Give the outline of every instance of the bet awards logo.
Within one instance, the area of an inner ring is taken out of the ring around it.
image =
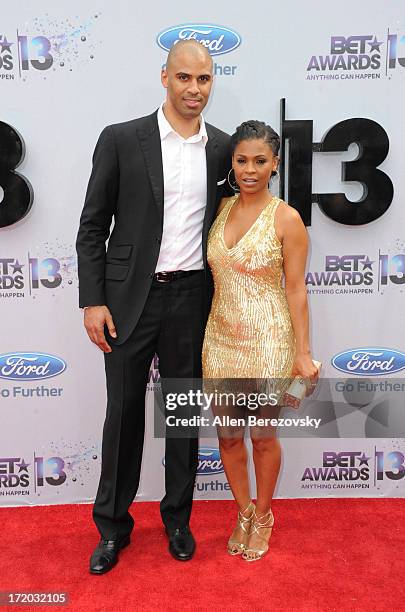
[[[67,487],[75,488],[84,486],[94,479],[99,468],[99,454],[96,446],[89,441],[68,442],[63,440],[56,443],[52,442],[47,450],[42,449],[39,455],[36,451],[27,453],[9,454],[0,458],[0,496],[20,496],[25,495],[40,496],[44,491],[48,494],[58,493]]]
[[[48,459],[34,454],[34,458],[31,463],[27,463],[23,457],[4,457],[0,458],[0,496],[15,496],[30,495],[32,486],[37,493],[38,489],[47,485],[54,486],[61,486],[66,480],[65,463],[63,459],[59,457],[52,457]]]
[[[323,270],[309,270],[306,276],[306,282],[308,293],[321,295],[326,294],[342,295],[347,294],[372,294],[375,290],[382,294],[388,288],[402,287],[405,283],[405,253],[399,253],[395,255],[378,252],[372,257],[366,254],[326,255]]]
[[[308,80],[333,79],[381,78],[381,75],[388,77],[397,66],[405,67],[405,36],[395,33],[390,33],[389,28],[385,36],[374,34],[343,36],[331,36],[330,40],[329,53],[325,55],[313,55],[309,60],[306,71]]]
[[[335,288],[328,293],[360,293],[358,292],[366,293],[371,291],[364,288],[370,286],[373,282],[373,267],[374,261],[370,260],[368,256],[364,255],[327,255],[325,258],[325,269],[321,271],[309,271],[306,276],[306,283],[309,288],[308,293],[316,293],[316,291],[311,291],[311,287],[318,287],[322,286],[333,287]],[[350,287],[351,291],[341,290],[341,287]],[[362,289],[357,288],[361,285]]]
[[[398,481],[405,477],[405,454],[397,450],[389,452],[381,450],[375,450],[373,455],[368,456],[364,451],[345,451],[341,452],[331,451],[323,451],[322,456],[322,465],[305,467],[301,477],[301,489],[363,489],[372,486],[379,488],[377,482],[383,480]]]
[[[23,265],[19,262],[18,258],[5,258],[0,260],[0,289],[8,289],[19,290],[24,287]]]
[[[306,467],[301,478],[302,483],[301,488],[369,488],[370,470],[369,463],[370,459],[364,452],[356,451],[346,451],[342,452],[326,451],[322,455],[322,466],[318,467]]]
[[[43,290],[52,291],[65,288],[67,286],[73,286],[75,280],[77,280],[77,260],[75,255],[58,255],[58,257],[32,257],[28,254],[23,257],[6,257],[0,258],[0,298],[12,299],[23,298],[27,296],[35,298],[39,291]]]
[[[71,18],[64,20],[53,19],[47,16],[43,18],[35,18],[31,24],[25,24],[24,30],[17,27],[17,35],[8,31],[0,32],[0,80],[13,80],[18,77],[25,81],[29,75],[45,75],[55,69],[72,71],[78,64],[93,60],[96,47],[96,43],[92,37],[92,29],[94,22],[101,15],[98,13],[83,22]],[[58,31],[58,34],[49,33]]]
[[[11,492],[4,493],[5,490],[13,490],[20,488],[23,490],[28,488],[30,483],[30,478],[28,468],[30,464],[25,462],[24,458],[16,457],[9,458],[0,458],[0,495],[11,494]]]

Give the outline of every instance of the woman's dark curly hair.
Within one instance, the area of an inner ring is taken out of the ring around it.
[[[274,155],[277,156],[280,148],[280,138],[273,128],[261,121],[255,120],[250,120],[244,122],[236,128],[235,132],[231,137],[231,150],[233,155],[236,147],[239,143],[246,140],[261,139],[265,141],[270,147]]]

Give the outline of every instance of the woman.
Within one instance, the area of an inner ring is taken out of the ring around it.
[[[269,181],[277,171],[280,138],[272,128],[259,121],[248,121],[241,124],[231,138],[233,171],[239,193],[222,201],[215,221],[209,233],[208,260],[213,274],[215,289],[212,306],[206,329],[203,350],[203,367],[204,387],[211,381],[227,381],[227,391],[241,378],[249,381],[240,384],[241,389],[263,388],[257,381],[267,381],[267,389],[276,391],[273,402],[259,408],[258,416],[277,417],[282,405],[288,403],[282,399],[292,377],[299,375],[316,384],[318,372],[312,360],[309,343],[307,294],[304,279],[307,251],[307,235],[305,227],[297,211],[269,192]],[[257,490],[256,506],[252,501],[249,490],[246,447],[244,441],[244,428],[219,425],[218,430],[220,453],[228,481],[239,508],[237,525],[228,542],[228,553],[241,555],[247,561],[259,560],[266,553],[274,521],[271,503],[280,467],[281,449],[274,428],[255,426],[250,429]],[[224,414],[222,406],[215,406],[214,415]],[[232,417],[241,409],[233,406]],[[281,284],[284,271],[285,289]]]

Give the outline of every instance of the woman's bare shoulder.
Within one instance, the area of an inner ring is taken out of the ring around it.
[[[300,215],[296,209],[283,200],[279,200],[279,203],[277,207],[275,219],[275,228],[277,236],[282,243],[287,235],[298,237],[306,235],[306,229]]]
[[[231,197],[226,197],[222,198],[218,207],[217,214],[218,216],[224,208],[228,202],[234,198],[234,196],[229,196]]]
[[[294,224],[298,223],[302,224],[302,220],[300,215],[296,209],[283,200],[279,198],[279,204],[276,211],[278,219],[283,223],[290,224]]]

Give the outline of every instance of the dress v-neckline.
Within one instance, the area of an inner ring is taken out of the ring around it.
[[[272,196],[270,200],[259,213],[255,220],[252,224],[236,243],[232,247],[228,247],[225,241],[225,229],[228,218],[231,210],[238,199],[237,195],[234,200],[229,207],[224,220],[222,227],[222,233],[221,231],[222,241],[224,246],[227,251],[231,251],[236,248],[251,231],[253,229],[264,212],[270,205],[276,196]]]

